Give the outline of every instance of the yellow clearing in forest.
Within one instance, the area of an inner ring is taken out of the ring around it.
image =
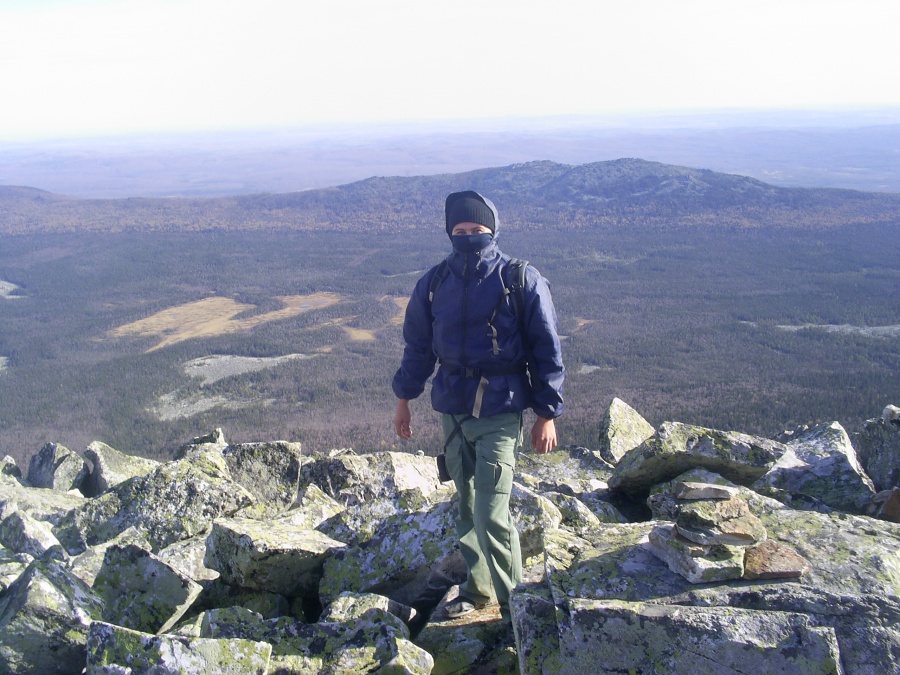
[[[147,351],[150,352],[191,338],[206,337],[248,330],[267,322],[293,317],[310,310],[334,305],[342,299],[340,295],[332,293],[316,293],[311,295],[281,296],[277,298],[285,305],[283,309],[239,319],[233,318],[254,309],[255,305],[239,303],[229,298],[211,297],[164,310],[151,316],[109,331],[110,337],[143,336],[160,336],[163,340]]]

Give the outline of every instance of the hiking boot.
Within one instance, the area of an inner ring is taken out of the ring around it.
[[[448,618],[455,619],[466,615],[478,609],[483,609],[486,605],[482,603],[475,603],[464,598],[456,598],[458,599],[448,605],[447,606],[445,611]]]

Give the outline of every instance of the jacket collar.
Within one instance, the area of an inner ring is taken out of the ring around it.
[[[485,277],[500,259],[501,253],[497,245],[496,235],[486,247],[475,253],[461,253],[454,250],[448,258],[449,267],[455,274],[462,276],[464,269],[469,276]]]

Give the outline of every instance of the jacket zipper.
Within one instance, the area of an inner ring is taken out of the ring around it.
[[[463,328],[462,335],[462,341],[460,347],[460,364],[463,368],[467,367],[465,349],[467,342],[467,336],[468,324],[467,320],[468,304],[469,282],[468,270],[469,254],[465,254],[464,260],[463,273],[464,289],[462,311],[462,324]]]

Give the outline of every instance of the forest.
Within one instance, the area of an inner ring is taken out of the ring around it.
[[[439,188],[466,182],[458,175],[430,186],[404,211],[411,187],[384,179],[342,190],[356,194],[353,210],[343,211],[318,195],[322,227],[271,226],[183,228],[19,232],[0,238],[0,451],[23,463],[47,441],[79,450],[95,439],[132,454],[164,458],[190,439],[220,426],[229,442],[283,439],[303,442],[311,451],[339,447],[438,452],[438,424],[426,395],[414,402],[414,439],[403,443],[393,436],[391,378],[400,360],[402,305],[420,275],[450,251],[440,220]],[[548,207],[524,222],[525,205],[512,202],[515,185],[499,190],[513,215],[501,228],[499,243],[506,253],[530,260],[550,281],[559,316],[566,366],[566,412],[558,424],[562,444],[595,446],[601,416],[613,396],[625,400],[655,425],[671,420],[770,436],[802,424],[838,420],[851,431],[900,398],[900,302],[900,247],[892,246],[900,228],[891,200],[876,203],[866,195],[841,191],[812,191],[791,197],[753,180],[753,186],[784,218],[772,223],[758,202],[719,192],[713,201],[669,191],[665,202],[635,199],[614,220],[583,205],[599,198],[596,186],[574,193],[555,176],[569,209],[543,192]],[[116,329],[204,299],[225,298],[240,311],[232,320],[282,316],[283,298],[325,293],[337,300],[289,316],[243,323],[247,328],[172,341],[155,350],[160,335],[126,334]],[[273,360],[269,366],[203,380],[189,365],[213,355]],[[367,203],[392,206],[379,227],[367,227],[345,217]],[[294,203],[296,195],[254,197],[271,212],[279,198]],[[405,223],[410,212],[422,216],[419,227],[387,226],[391,218]],[[656,184],[645,176],[643,187],[657,195]],[[832,214],[817,226],[810,213]],[[727,221],[742,209],[744,222]],[[176,411],[161,415],[164,400]],[[786,223],[788,208],[801,215]],[[609,215],[613,195],[602,206]]]

